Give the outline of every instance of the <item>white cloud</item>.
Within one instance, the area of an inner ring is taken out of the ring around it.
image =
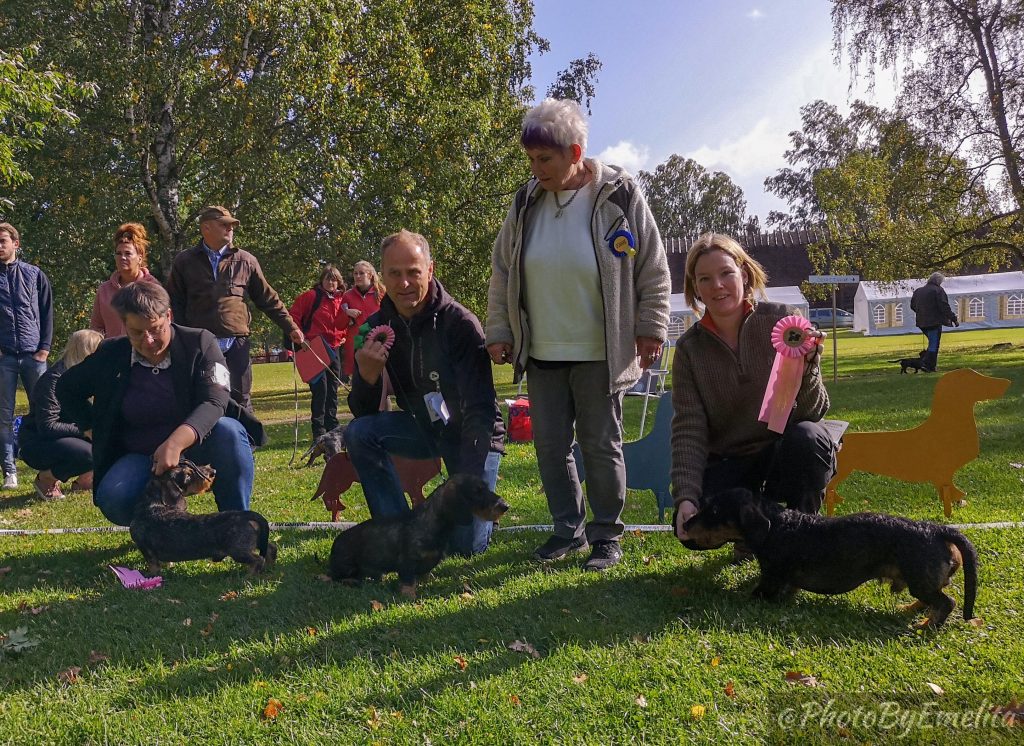
[[[849,72],[843,63],[835,64],[830,43],[824,43],[774,80],[766,80],[762,87],[764,94],[754,100],[747,100],[725,117],[726,122],[753,122],[743,131],[723,125],[722,130],[728,134],[716,142],[705,142],[686,154],[710,170],[724,170],[743,190],[748,202],[748,212],[765,217],[770,209],[784,209],[784,204],[773,196],[763,193],[763,180],[786,165],[782,155],[790,146],[788,133],[801,127],[799,107],[820,98],[834,104],[844,115],[849,109],[849,102],[858,97],[881,106],[891,106],[895,96],[895,87],[890,73],[881,70],[876,78],[874,91],[868,91],[866,84],[849,89]]]
[[[758,20],[765,17],[765,15],[759,8],[754,8],[746,14],[746,18],[753,20]]]
[[[596,157],[598,161],[619,166],[634,175],[641,170],[647,169],[650,161],[650,151],[646,145],[637,145],[627,140],[620,140],[617,144],[603,149]]]

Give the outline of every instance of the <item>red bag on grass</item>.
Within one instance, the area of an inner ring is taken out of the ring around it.
[[[510,442],[531,442],[533,438],[532,421],[530,415],[530,404],[527,398],[519,398],[509,403],[509,421],[507,431],[507,437]]]

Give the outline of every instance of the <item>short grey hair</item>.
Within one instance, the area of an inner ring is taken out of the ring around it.
[[[430,248],[427,239],[421,234],[410,231],[406,229],[402,229],[385,237],[381,242],[380,253],[382,261],[385,253],[388,248],[399,241],[405,241],[416,245],[423,251],[428,263],[431,261]]]
[[[937,271],[932,273],[929,277],[927,282],[928,284],[941,285],[945,279],[945,275],[941,272]]]
[[[521,142],[524,148],[547,147],[569,148],[573,144],[579,144],[582,150],[586,150],[588,135],[588,123],[578,103],[574,100],[547,98],[525,114],[522,125]]]
[[[170,309],[170,301],[168,293],[159,283],[143,281],[130,283],[116,293],[111,301],[111,306],[123,321],[128,315],[133,314],[150,319],[156,319],[165,315]]]

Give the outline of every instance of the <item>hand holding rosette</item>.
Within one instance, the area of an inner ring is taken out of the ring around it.
[[[818,340],[809,321],[801,316],[791,315],[780,319],[775,325],[771,334],[771,344],[777,352],[766,389],[758,420],[767,423],[769,431],[783,433],[800,387],[805,365],[805,356],[815,348]]]
[[[395,341],[395,332],[389,325],[378,325],[368,332],[366,336],[367,341],[373,341],[382,344],[389,352]]]

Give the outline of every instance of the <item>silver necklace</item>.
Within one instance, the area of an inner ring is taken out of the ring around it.
[[[557,219],[561,217],[563,212],[576,198],[581,189],[585,186],[586,182],[585,180],[573,193],[571,197],[563,204],[559,201],[557,191],[552,192],[558,209],[554,217]],[[589,172],[589,170],[585,165],[584,170],[584,180]]]

